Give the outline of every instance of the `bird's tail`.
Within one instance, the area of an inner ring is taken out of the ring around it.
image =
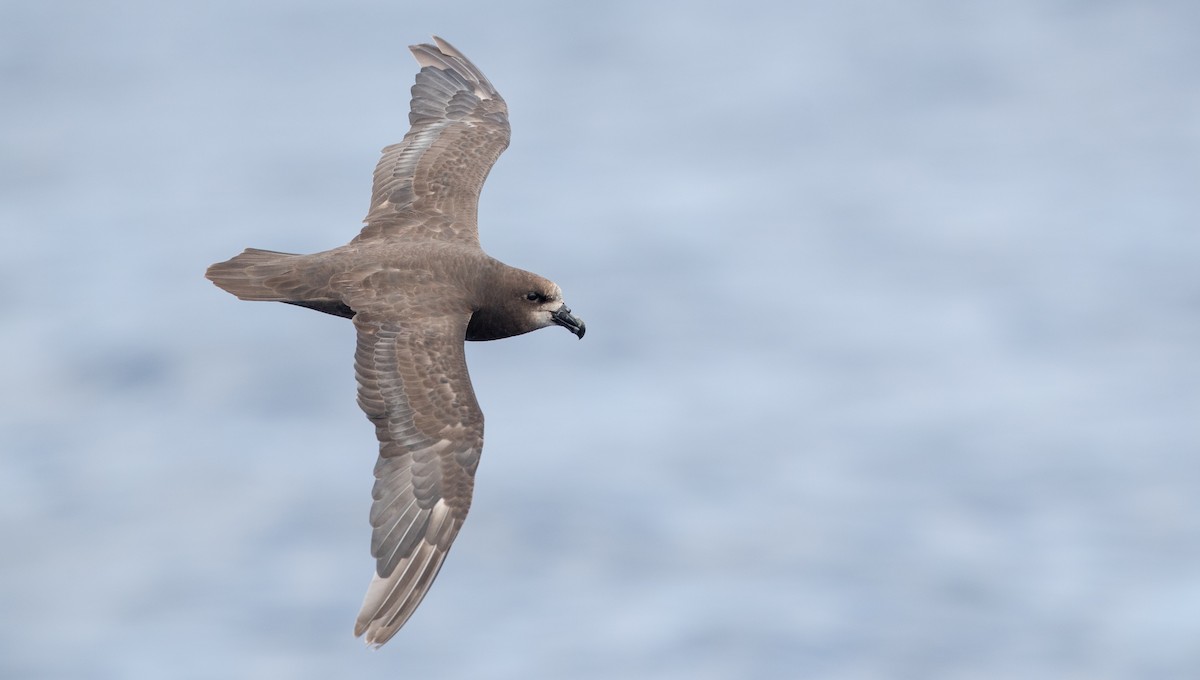
[[[211,265],[206,272],[206,277],[219,287],[243,300],[268,301],[286,301],[304,298],[304,285],[297,269],[301,255],[248,248],[242,253],[227,261]]]

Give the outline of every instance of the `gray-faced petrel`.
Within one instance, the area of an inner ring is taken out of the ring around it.
[[[354,631],[376,647],[388,641],[411,616],[433,582],[467,514],[483,441],[483,416],[474,395],[465,361],[464,340],[495,340],[559,324],[582,339],[586,326],[564,303],[559,286],[541,276],[508,266],[488,256],[479,245],[476,209],[481,188],[494,163],[510,142],[510,129],[505,101],[476,66],[447,42],[435,36],[434,43],[410,47],[421,67],[411,92],[410,129],[401,142],[384,148],[374,176],[370,209],[360,234],[344,246],[307,256],[252,249],[207,269],[206,278],[241,299],[285,302],[352,319],[358,335],[355,359],[359,404],[374,425],[380,444],[370,516],[375,571]]]

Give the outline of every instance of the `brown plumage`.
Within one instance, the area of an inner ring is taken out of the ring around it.
[[[582,339],[585,327],[564,303],[556,283],[494,260],[480,249],[476,221],[479,192],[491,168],[510,140],[506,103],[482,73],[456,49],[436,36],[435,43],[410,47],[421,67],[412,91],[409,131],[401,143],[386,147],[374,174],[371,206],[360,234],[345,246],[308,256],[249,249],[228,261],[212,265],[206,274],[216,285],[242,299],[285,302],[352,319],[358,336],[355,360],[359,404],[375,426],[380,445],[370,518],[376,568],[354,630],[372,645],[382,645],[408,620],[430,587],[467,514],[483,440],[483,417],[474,395],[465,362],[463,340],[493,340],[560,324]]]

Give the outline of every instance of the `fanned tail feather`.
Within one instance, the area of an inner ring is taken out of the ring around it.
[[[243,300],[266,301],[286,301],[303,298],[297,294],[302,285],[296,269],[300,255],[250,248],[229,260],[209,266],[205,276],[219,287]]]

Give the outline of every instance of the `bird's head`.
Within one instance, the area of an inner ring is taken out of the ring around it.
[[[542,277],[522,270],[511,269],[489,293],[488,302],[473,314],[467,333],[467,340],[489,340],[513,336],[555,325],[562,326],[581,339],[587,330],[584,322],[573,314],[562,298],[561,290],[557,284]]]

